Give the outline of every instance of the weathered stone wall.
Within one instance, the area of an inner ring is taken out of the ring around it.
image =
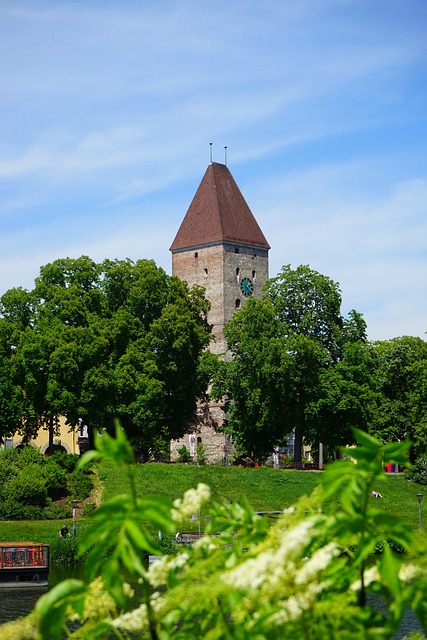
[[[176,461],[179,456],[178,451],[183,445],[187,448],[191,455],[191,460],[197,463],[197,445],[202,444],[206,458],[206,462],[210,464],[227,464],[231,463],[233,454],[233,447],[230,439],[228,435],[217,431],[217,428],[223,424],[224,414],[220,405],[211,404],[207,406],[199,407],[198,415],[198,419],[196,423],[189,425],[187,434],[182,438],[171,442],[170,456],[172,461]]]
[[[230,243],[221,243],[208,246],[196,247],[172,253],[172,273],[188,283],[190,287],[196,284],[204,287],[211,306],[208,318],[215,340],[210,347],[213,353],[225,356],[226,344],[223,332],[224,325],[238,309],[242,307],[248,298],[243,295],[240,288],[242,278],[250,278],[254,285],[253,296],[258,298],[262,297],[262,288],[268,277],[268,251]],[[170,456],[173,461],[178,459],[178,451],[184,444],[192,455],[192,460],[197,461],[197,444],[203,444],[208,463],[231,463],[233,455],[233,446],[229,436],[216,430],[223,424],[224,414],[219,404],[199,405],[197,418],[194,424],[189,425],[187,434],[181,439],[171,442]]]
[[[240,285],[242,278],[247,277],[253,281],[254,286],[253,297],[262,297],[262,288],[268,277],[268,252],[264,249],[256,249],[236,244],[226,243],[219,244],[175,252],[172,256],[172,273],[185,281],[191,286],[197,284],[206,288],[206,296],[212,304],[208,319],[213,328],[213,334],[216,340],[211,345],[211,349],[214,353],[221,354],[225,353],[226,346],[223,334],[223,326],[232,316],[237,309],[242,307],[247,299],[241,292]]]

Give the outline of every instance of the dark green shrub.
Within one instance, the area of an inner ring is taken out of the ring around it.
[[[49,459],[45,465],[41,469],[41,477],[44,479],[49,497],[53,500],[59,499],[67,495],[67,485],[68,475],[66,471],[62,468],[53,460]]]
[[[176,554],[177,550],[177,546],[176,541],[174,536],[165,536],[161,539],[160,543],[160,547],[162,551],[165,555],[172,555]]]
[[[52,563],[59,563],[63,564],[72,563],[76,561],[77,557],[77,541],[70,538],[60,538],[58,532],[58,538],[53,540],[50,544],[50,555]]]
[[[207,463],[207,455],[206,450],[203,444],[198,444],[197,447],[197,460],[198,464],[203,465]]]
[[[1,492],[5,484],[11,479],[18,474],[18,469],[11,459],[3,455],[3,452],[0,456],[0,492]]]
[[[79,456],[76,454],[68,454],[63,451],[56,451],[50,456],[49,461],[53,461],[63,469],[69,473],[72,473],[75,469],[79,460]]]
[[[41,520],[46,519],[43,507],[33,505],[24,505],[16,501],[8,500],[0,503],[0,520]]]
[[[90,496],[93,486],[93,482],[90,474],[88,474],[79,470],[72,473],[69,478],[69,489],[73,499],[77,499],[82,500]]]
[[[50,520],[69,519],[72,515],[71,508],[60,504],[51,504],[44,508],[43,513],[45,519]]]
[[[178,461],[181,462],[187,462],[191,461],[191,457],[190,452],[184,444],[179,450],[178,448]]]
[[[169,461],[170,457],[170,441],[166,440],[160,436],[154,438],[151,455],[152,458],[158,461]]]
[[[10,480],[7,484],[7,496],[8,500],[19,503],[23,505],[31,505],[43,507],[48,504],[48,492],[45,480],[39,472],[39,468],[36,464],[32,463],[22,470],[21,473]]]
[[[35,448],[30,445],[26,445],[21,448],[12,449],[10,450],[13,461],[17,467],[22,468],[26,468],[30,464],[35,464],[40,465],[44,464],[46,460],[42,454]]]
[[[425,454],[418,457],[413,467],[409,468],[405,471],[405,478],[412,481],[422,485],[427,485],[427,456]]]

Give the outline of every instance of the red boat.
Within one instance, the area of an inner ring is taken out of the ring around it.
[[[49,546],[45,544],[30,542],[0,542],[0,588],[25,587],[45,587],[48,585],[49,563]]]

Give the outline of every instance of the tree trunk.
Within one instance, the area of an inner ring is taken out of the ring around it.
[[[54,418],[53,416],[49,416],[48,421],[48,446],[47,453],[48,455],[52,455],[54,451],[53,447],[54,445]]]
[[[297,428],[295,429],[294,444],[294,468],[301,468],[302,464],[302,432]]]

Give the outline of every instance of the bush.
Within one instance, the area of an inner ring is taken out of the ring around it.
[[[207,463],[207,457],[206,450],[203,444],[198,444],[197,447],[197,460],[198,464],[203,465]]]
[[[41,520],[45,519],[45,512],[42,507],[34,505],[24,505],[16,501],[8,500],[0,503],[0,520]]]
[[[32,505],[41,507],[45,507],[48,503],[48,492],[45,479],[41,476],[37,465],[31,463],[16,476],[9,481],[7,485],[7,497],[8,501],[15,502],[25,505]]]
[[[50,505],[52,501],[61,499],[69,495],[70,491],[76,499],[84,499],[89,496],[93,484],[89,472],[74,471],[70,474],[69,469],[75,469],[78,456],[71,456],[62,452],[57,452],[48,458],[44,457],[40,452],[29,446],[22,449],[10,449],[0,452],[0,519],[20,520],[25,519],[52,519],[69,517],[71,511],[63,506]]]
[[[27,445],[20,448],[13,449],[7,450],[8,454],[10,451],[11,458],[18,468],[25,469],[29,464],[35,464],[40,465],[44,464],[46,460],[38,450],[30,445]]]
[[[77,559],[77,541],[70,538],[61,538],[58,533],[58,538],[53,540],[50,544],[50,556],[52,563],[56,563],[67,564],[75,562]]]
[[[425,454],[418,457],[413,467],[406,470],[405,473],[405,478],[419,484],[423,485],[427,485],[427,456]]]
[[[72,473],[75,469],[77,465],[80,457],[76,454],[68,454],[63,451],[56,451],[50,456],[49,461],[53,461],[63,469],[69,473]]]
[[[191,457],[190,452],[184,444],[179,450],[178,448],[178,462],[189,462],[191,461]]]
[[[90,474],[78,470],[72,473],[69,479],[69,488],[70,492],[74,499],[82,500],[90,496],[93,486],[93,482]]]
[[[45,520],[51,520],[66,519],[72,517],[72,512],[70,508],[66,506],[58,504],[51,504],[44,508],[43,513]]]
[[[18,474],[19,470],[10,458],[9,460],[8,457],[0,454],[0,491],[1,493],[5,485],[5,484]]]
[[[49,497],[53,500],[59,499],[67,495],[67,472],[62,468],[53,460],[49,459],[45,465],[41,469],[43,479],[44,479]]]

